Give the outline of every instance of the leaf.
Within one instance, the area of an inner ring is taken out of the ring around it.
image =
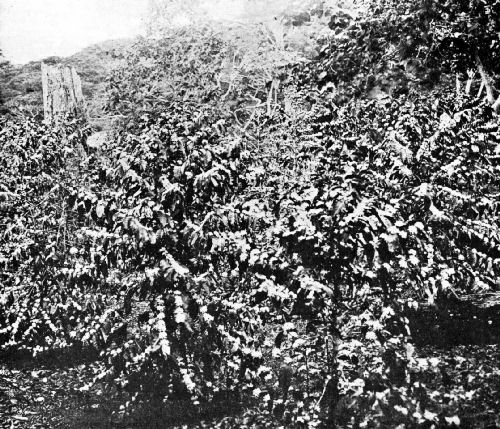
[[[156,212],[157,218],[161,226],[164,227],[167,225],[167,217],[164,211],[163,210],[159,210]]]
[[[295,341],[292,346],[294,350],[301,347],[306,344],[306,341],[300,338],[296,340]]]
[[[432,412],[426,409],[423,415],[423,416],[426,420],[435,421],[436,421],[438,416],[437,414]]]
[[[312,279],[308,277],[305,278],[301,280],[301,284],[304,289],[322,293],[325,293],[330,296],[334,294],[332,293],[334,292],[332,288]]]
[[[189,275],[189,269],[183,266],[176,261],[173,257],[171,254],[167,255],[167,259],[170,266],[177,274],[183,277],[185,277],[188,273]]]
[[[102,218],[104,216],[105,212],[106,204],[104,201],[100,200],[96,207],[96,215],[100,218]]]
[[[280,330],[277,335],[274,342],[276,348],[280,348],[285,338],[285,334],[284,334],[283,330]]]
[[[460,423],[461,421],[459,417],[455,415],[456,416],[449,417],[445,417],[445,420],[447,424],[451,426],[454,425],[458,427],[460,426]]]
[[[449,115],[445,112],[441,115],[440,119],[440,123],[439,126],[441,130],[445,130],[450,128],[454,126],[456,123],[454,119]]]
[[[372,199],[363,198],[353,211],[352,213],[348,214],[344,220],[344,221],[346,225],[350,223],[359,219],[370,206],[372,201],[370,200]]]
[[[19,421],[27,421],[30,420],[26,417],[18,415],[13,415],[12,418]]]

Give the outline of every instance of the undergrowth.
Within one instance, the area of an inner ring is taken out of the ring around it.
[[[68,118],[57,125],[30,118],[2,118],[0,214],[2,285],[0,304],[0,337],[3,353],[75,350],[100,356],[94,382],[120,398],[119,412],[130,413],[144,405],[187,401],[199,410],[222,401],[251,404],[256,416],[270,416],[255,424],[297,427],[454,427],[464,416],[460,403],[473,391],[444,391],[425,375],[428,364],[417,357],[407,314],[423,300],[437,306],[456,295],[497,290],[500,265],[498,153],[498,118],[492,103],[474,95],[480,82],[460,74],[452,81],[457,58],[446,56],[439,81],[434,81],[439,44],[450,43],[443,29],[428,37],[413,34],[443,12],[427,4],[412,16],[416,2],[406,2],[408,14],[387,13],[403,6],[385,2],[384,8],[369,9],[357,18],[338,9],[330,20],[333,33],[318,39],[321,54],[312,62],[292,53],[265,32],[255,30],[252,51],[209,27],[177,30],[158,40],[139,40],[122,66],[109,75],[107,113],[122,119],[103,146],[90,148],[86,143],[91,130],[84,120]],[[406,71],[409,56],[426,51],[426,61]],[[402,42],[387,33],[403,34],[415,30]]]

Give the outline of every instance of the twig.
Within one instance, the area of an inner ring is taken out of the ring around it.
[[[244,124],[243,131],[247,131],[246,130],[250,124],[254,117],[257,109],[257,107],[256,106],[253,110],[251,115],[249,119],[245,125]]]
[[[481,98],[480,97],[484,88],[484,83],[485,82],[481,81],[480,87],[478,91],[477,98]]]
[[[241,128],[242,126],[243,128],[243,124],[242,124],[237,116],[236,112],[234,111],[233,110],[233,115],[235,119]]]
[[[474,78],[475,72],[474,70],[469,70],[468,73],[468,80],[466,85],[465,92],[466,95],[470,95],[472,83]]]

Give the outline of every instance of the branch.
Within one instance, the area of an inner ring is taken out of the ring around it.
[[[490,104],[496,104],[495,101],[493,88],[491,84],[491,79],[485,69],[480,59],[478,54],[476,54],[476,64],[478,68],[478,70],[481,76],[482,81],[486,89],[486,93],[487,99]]]
[[[481,95],[484,88],[484,81],[481,80],[481,84],[479,89],[478,91],[477,98],[479,99]]]

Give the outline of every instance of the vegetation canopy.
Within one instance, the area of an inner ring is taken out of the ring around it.
[[[195,425],[206,419],[211,427],[494,427],[499,418],[498,305],[475,306],[468,297],[491,297],[500,288],[500,194],[499,1],[368,0],[354,3],[312,2],[260,22],[220,25],[208,20],[164,28],[160,19],[167,9],[158,8],[154,37],[142,38],[114,53],[92,112],[107,122],[106,136],[96,144],[89,137],[97,130],[95,118],[69,116],[58,122],[42,121],[39,114],[9,108],[0,121],[0,346],[2,362],[25,359],[82,361],[89,372],[77,391],[115,401],[113,424],[132,421],[141,410],[171,414],[177,405],[190,410],[175,423]],[[234,413],[220,418],[221,403]]]

